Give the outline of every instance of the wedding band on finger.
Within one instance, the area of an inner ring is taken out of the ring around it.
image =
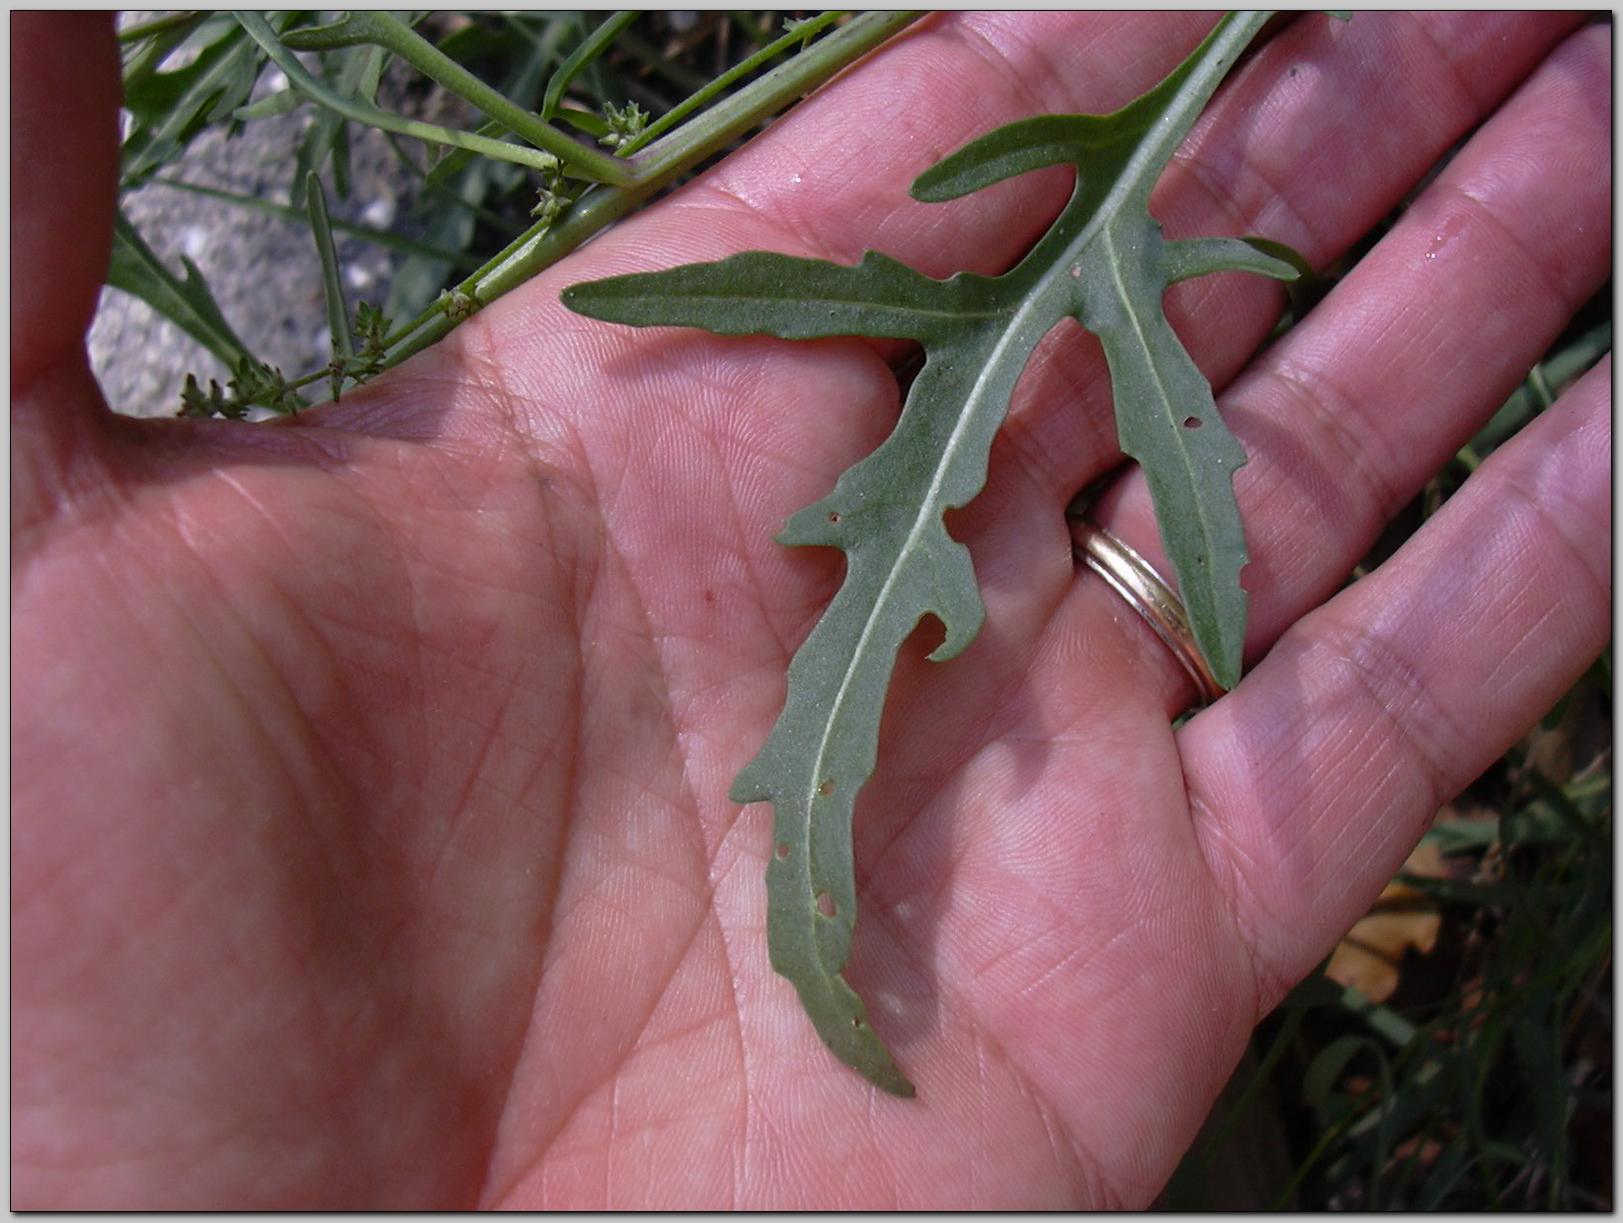
[[[1209,704],[1223,694],[1224,689],[1218,684],[1197,647],[1184,604],[1141,555],[1111,533],[1079,516],[1068,516],[1075,557],[1104,578],[1116,593],[1143,618],[1169,649],[1196,686],[1200,704]]]

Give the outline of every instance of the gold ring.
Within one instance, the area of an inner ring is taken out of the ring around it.
[[[1079,516],[1068,516],[1074,555],[1101,576],[1150,626],[1171,651],[1195,685],[1201,704],[1214,702],[1224,691],[1209,669],[1196,644],[1184,604],[1141,555],[1111,533]]]

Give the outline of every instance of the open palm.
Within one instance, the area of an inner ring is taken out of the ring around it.
[[[1345,251],[1463,134],[1488,121],[1392,232],[1310,318],[1247,367],[1279,308],[1277,287],[1231,275],[1179,288],[1168,305],[1252,460],[1237,480],[1253,558],[1247,679],[1174,733],[1192,693],[1160,643],[1100,581],[1075,574],[1062,512],[1073,493],[1120,465],[1097,345],[1075,327],[1051,335],[1019,389],[982,498],[951,522],[973,553],[989,616],[978,642],[948,666],[926,663],[928,628],[904,649],[855,833],[861,905],[850,975],[920,1095],[889,1098],[831,1058],[767,960],[763,927],[770,812],[725,798],[783,703],[785,663],[839,583],[837,553],[779,547],[771,534],[887,433],[898,404],[885,346],[630,331],[570,315],[557,300],[567,283],[758,248],[850,261],[873,246],[934,274],[1008,267],[1061,205],[1069,183],[1054,171],[939,207],[906,199],[913,175],[972,136],[1032,112],[1119,107],[1188,53],[1212,17],[1026,14],[937,16],[902,36],[696,184],[616,230],[366,390],[283,428],[109,416],[81,351],[110,221],[114,58],[107,26],[13,19],[13,1156],[17,1206],[1062,1206],[1148,1203],[1193,1135],[1256,1022],[1367,904],[1436,809],[1547,708],[1604,644],[1610,611],[1608,374],[1593,373],[1492,461],[1391,563],[1331,600],[1382,524],[1481,423],[1606,273],[1610,255],[1608,34],[1561,16],[1376,14],[1290,23],[1220,94],[1155,197],[1170,235],[1261,232],[1326,263]],[[1162,564],[1142,479],[1118,475],[1094,517]]]

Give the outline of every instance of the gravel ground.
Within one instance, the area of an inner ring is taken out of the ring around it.
[[[182,254],[196,262],[228,322],[251,351],[292,378],[326,364],[330,347],[316,251],[307,226],[154,182],[125,194],[122,204],[128,217],[157,256],[178,276]],[[105,287],[89,335],[92,366],[113,409],[134,416],[173,416],[178,410],[186,373],[195,373],[204,387],[211,376],[224,384],[229,374],[217,358],[143,302],[115,289]],[[248,122],[233,139],[212,127],[199,135],[168,174],[192,183],[252,195],[286,206],[298,144],[314,117],[307,106],[287,115]],[[350,124],[352,191],[347,202],[328,194],[331,215],[381,228],[413,232],[408,214],[417,183],[379,132]],[[334,235],[351,311],[362,297],[379,303],[402,256],[341,232]],[[259,82],[256,98],[280,84],[274,72]],[[402,110],[402,98],[385,99],[384,104]],[[385,94],[395,74],[386,75]]]

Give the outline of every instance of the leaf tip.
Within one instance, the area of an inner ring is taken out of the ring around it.
[[[888,1093],[899,1098],[906,1099],[916,1098],[917,1092],[913,1083],[898,1070],[891,1075],[883,1079],[875,1079],[875,1084]]]
[[[844,516],[840,510],[831,508],[826,499],[806,507],[791,516],[776,537],[778,543],[788,546],[817,546],[842,547],[846,544],[842,531]]]
[[[1206,633],[1196,632],[1198,648],[1218,686],[1226,693],[1233,690],[1240,681],[1243,661],[1243,629],[1245,617],[1243,609],[1239,616],[1210,627]]]
[[[559,300],[568,309],[577,314],[601,321],[614,322],[633,322],[614,310],[615,298],[615,282],[624,278],[609,278],[601,280],[580,282],[566,287],[559,293]]]
[[[939,203],[955,198],[955,193],[942,185],[946,176],[938,173],[941,167],[939,163],[918,176],[909,187],[908,194],[914,200],[926,203]]]

